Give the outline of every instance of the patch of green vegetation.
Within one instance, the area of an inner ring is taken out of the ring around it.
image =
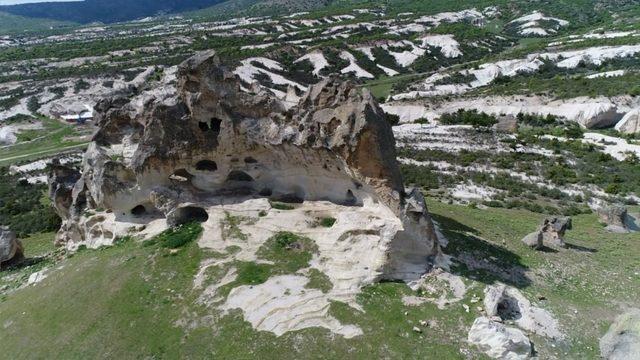
[[[55,212],[46,195],[47,186],[43,184],[31,184],[15,175],[10,175],[6,168],[0,170],[0,224],[7,226],[16,233],[18,237],[22,238],[35,233],[56,231],[60,227],[61,221]]]
[[[30,258],[43,256],[51,253],[56,250],[54,244],[55,232],[42,232],[38,233],[33,233],[26,237],[21,238],[20,240],[23,244],[25,256],[26,258]]]
[[[278,232],[266,241],[258,250],[257,254],[259,258],[273,262],[275,267],[274,272],[281,273],[293,273],[307,266],[313,255],[318,252],[317,246],[311,239],[289,232]]]
[[[337,221],[336,218],[330,217],[324,217],[318,220],[320,221],[318,222],[320,226],[328,228],[332,227],[335,223]]]
[[[29,131],[29,138],[32,138],[27,142],[19,142],[13,145],[4,147],[0,150],[0,166],[5,166],[13,164],[20,161],[27,161],[68,151],[80,149],[87,146],[88,141],[80,138],[82,131],[90,131],[90,129],[73,125],[67,124],[51,119],[40,117],[38,118],[43,124],[43,129],[37,131],[37,133]]]
[[[234,283],[234,287],[241,285],[256,285],[261,284],[267,281],[272,274],[272,266],[268,264],[258,264],[251,262],[237,262],[235,264],[237,271],[238,275]]]
[[[309,279],[308,283],[305,286],[305,288],[312,289],[318,289],[325,293],[329,292],[333,288],[333,284],[327,275],[317,269],[311,268],[306,275]]]
[[[195,222],[191,223],[183,224],[173,228],[168,229],[156,236],[152,239],[147,241],[147,245],[159,244],[162,247],[172,249],[177,249],[197,240],[202,233],[203,229],[200,223]]]
[[[221,220],[222,234],[223,239],[229,239],[233,238],[245,241],[248,239],[247,235],[242,232],[239,226],[243,223],[251,223],[255,221],[249,218],[241,216],[236,216],[232,215],[228,212],[225,212],[225,219]]]
[[[270,204],[273,209],[282,210],[292,210],[296,208],[292,205],[284,203],[278,202],[270,202]]]
[[[470,110],[461,109],[454,113],[444,114],[440,117],[440,123],[447,125],[472,125],[474,128],[489,127],[497,123],[498,122],[496,118],[483,112],[479,113],[476,109]]]

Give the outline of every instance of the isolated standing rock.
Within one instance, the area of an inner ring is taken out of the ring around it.
[[[521,330],[506,326],[498,322],[493,321],[486,317],[479,317],[474,322],[468,334],[468,341],[473,344],[479,347],[484,353],[493,358],[511,360],[518,360],[530,358],[532,347],[531,343],[527,337]]]
[[[619,233],[625,233],[629,231],[629,230],[626,224],[627,210],[624,206],[620,205],[613,205],[609,206],[605,206],[598,209],[597,212],[601,221],[608,225],[606,228],[609,231]]]
[[[546,217],[542,222],[541,226],[534,232],[527,235],[522,240],[525,244],[533,248],[538,249],[542,248],[544,246],[550,246],[565,247],[564,237],[566,230],[571,229],[572,225],[571,217]]]
[[[0,264],[11,262],[20,261],[23,257],[23,247],[21,243],[17,238],[15,232],[10,230],[6,227],[0,227]]]
[[[406,192],[397,160],[394,135],[385,114],[369,91],[337,77],[329,77],[308,88],[295,104],[285,103],[268,90],[247,84],[224,65],[213,50],[197,54],[163,76],[153,88],[100,101],[95,107],[95,121],[98,128],[84,156],[82,174],[78,180],[75,173],[59,168],[51,172],[51,196],[63,221],[56,242],[72,249],[83,244],[90,248],[112,243],[115,238],[125,235],[130,224],[145,225],[151,221],[152,215],[167,220],[159,227],[178,225],[187,221],[207,222],[211,208],[220,204],[265,198],[272,201],[301,202],[327,201],[342,207],[376,207],[390,225],[373,235],[381,239],[376,248],[381,260],[371,271],[377,273],[370,279],[415,277],[434,263],[444,262],[437,233],[420,191]]]
[[[601,356],[607,360],[640,360],[640,309],[633,309],[621,315],[620,315],[610,327],[607,333],[601,338],[600,343]]]

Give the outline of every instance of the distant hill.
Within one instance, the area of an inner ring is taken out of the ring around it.
[[[186,15],[198,17],[215,18],[222,18],[232,16],[258,16],[279,15],[296,12],[316,10],[325,7],[333,2],[332,0],[226,0],[204,9],[190,12]]]
[[[60,2],[36,3],[0,6],[0,12],[6,13],[29,18],[39,18],[84,24],[94,22],[112,23],[131,20],[161,14],[168,14],[203,9],[225,1],[226,0],[191,0],[187,1],[173,0],[88,0],[80,2]]]

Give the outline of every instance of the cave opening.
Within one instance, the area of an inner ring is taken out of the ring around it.
[[[132,215],[137,216],[141,216],[145,214],[146,214],[147,211],[144,205],[138,205],[133,208],[130,211]]]
[[[215,161],[209,160],[202,160],[196,163],[196,170],[203,171],[210,171],[212,172],[217,170],[218,169],[217,164]]]
[[[213,132],[218,133],[220,133],[222,120],[218,118],[212,118],[210,122],[210,128]]]
[[[188,223],[197,222],[201,223],[206,222],[209,218],[208,214],[204,208],[195,206],[186,206],[181,208],[176,209],[169,222],[170,226],[176,226]]]
[[[227,177],[227,181],[251,182],[255,180],[250,176],[250,175],[243,171],[238,170],[234,170],[229,173]]]

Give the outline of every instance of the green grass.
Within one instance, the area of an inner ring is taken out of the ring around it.
[[[284,203],[276,202],[270,202],[270,204],[273,209],[280,210],[292,210],[296,208],[292,205]]]
[[[182,247],[198,239],[203,230],[202,226],[198,223],[188,223],[172,228],[166,230],[152,239],[144,243],[148,246],[158,244],[164,248],[175,249]]]
[[[55,250],[53,243],[53,239],[55,236],[55,232],[47,232],[41,233],[31,234],[29,237],[20,239],[25,249],[25,257],[29,258],[43,256],[50,253]]]
[[[416,80],[421,77],[424,77],[424,74],[403,74],[401,75],[397,75],[393,77],[383,76],[373,80],[366,82],[363,86],[369,89],[369,90],[374,97],[378,99],[383,99],[388,97],[391,93],[395,85],[404,82],[412,80]]]
[[[50,274],[41,283],[0,296],[0,337],[3,341],[3,356],[14,359],[55,357],[69,359],[102,358],[218,358],[231,359],[264,358],[331,359],[412,358],[465,359],[460,351],[469,352],[473,358],[483,358],[466,340],[466,333],[477,314],[474,310],[467,314],[458,302],[441,311],[429,303],[413,307],[402,305],[402,295],[415,295],[406,285],[392,281],[365,287],[356,298],[364,313],[341,303],[332,303],[330,313],[344,324],[355,324],[363,330],[363,336],[347,340],[318,327],[276,336],[271,333],[253,330],[237,310],[223,316],[214,306],[208,307],[196,301],[202,292],[192,286],[201,260],[211,256],[224,256],[200,249],[195,241],[186,242],[176,254],[161,246],[144,246],[131,239],[112,247],[84,251],[60,260],[50,258],[45,262],[3,273],[1,284],[10,277],[13,290],[33,272],[46,267]],[[528,282],[515,283],[531,300],[539,293],[550,299],[540,305],[554,312],[569,335],[567,342],[552,345],[548,340],[532,337],[541,358],[598,358],[598,340],[621,307],[634,304],[640,294],[637,276],[633,274],[640,266],[640,248],[632,245],[640,241],[639,234],[618,235],[606,233],[593,215],[574,216],[574,229],[567,233],[566,240],[573,247],[556,252],[535,252],[520,243],[521,237],[536,228],[541,216],[524,210],[480,209],[429,201],[429,207],[450,242],[446,252],[459,257],[465,253],[506,269],[524,268]],[[296,234],[280,233],[270,239],[260,250],[260,260],[270,260],[272,264],[233,261],[238,273],[236,282],[220,292],[224,294],[236,286],[261,284],[271,276],[306,268],[315,245]],[[490,271],[468,269],[461,265],[455,268],[470,288],[463,302],[468,303],[473,294],[481,295],[485,284],[497,281],[511,282],[508,271],[506,279]],[[53,233],[25,238],[26,253],[35,256],[50,252]],[[326,291],[333,285],[318,270],[307,270],[310,288]],[[209,284],[219,281],[228,268],[211,270]],[[419,320],[432,321],[434,326],[423,327]],[[422,328],[422,334],[411,331],[414,326]]]
[[[319,220],[319,225],[323,227],[330,228],[335,224],[337,220],[335,218],[331,217],[324,217]]]
[[[333,285],[328,276],[316,269],[312,268],[313,269],[309,269],[307,276],[309,280],[305,287],[309,289],[316,289],[320,290],[324,293],[326,293],[332,289]]]
[[[79,129],[76,125],[65,124],[56,120],[40,117],[43,124],[43,129],[37,130],[30,130],[23,135],[19,133],[17,137],[22,140],[31,139],[27,142],[19,142],[10,146],[0,148],[0,166],[6,166],[21,161],[27,161],[59,153],[65,151],[86,147],[87,141],[79,138],[80,134]]]
[[[258,250],[257,254],[259,258],[273,262],[275,268],[273,273],[293,273],[307,266],[314,253],[318,252],[317,246],[311,239],[288,232],[279,232],[274,235],[265,242]]]

